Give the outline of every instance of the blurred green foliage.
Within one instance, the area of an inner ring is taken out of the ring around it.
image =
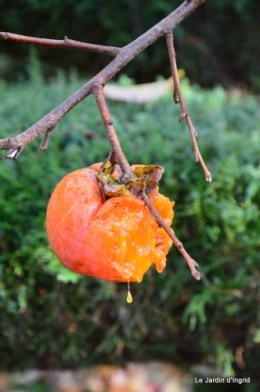
[[[220,84],[226,87],[236,85],[260,92],[260,44],[260,31],[259,26],[260,2],[252,0],[208,0],[176,28],[175,37],[179,66],[185,70],[190,81],[209,87]],[[161,20],[182,4],[183,0],[111,0],[107,3],[103,0],[68,0],[64,1],[58,0],[0,0],[0,21],[1,31],[8,31],[19,34],[45,38],[62,39],[65,35],[73,39],[93,43],[116,46],[125,46]],[[110,61],[111,57],[81,51],[58,49],[40,48],[41,59],[45,61],[45,71],[47,75],[54,75],[57,67],[62,66],[68,69],[73,65],[81,70],[82,74],[94,75]],[[170,68],[165,39],[160,39],[135,58],[127,68],[127,74],[139,82],[153,81],[157,73],[169,78]],[[0,75],[10,79],[14,78],[17,71],[23,69],[29,45],[18,43],[0,41],[0,52],[6,55],[0,57]]]
[[[260,346],[260,315],[259,311],[260,291],[260,231],[259,208],[260,199],[259,130],[259,99],[250,95],[242,97],[239,91],[228,96],[220,86],[209,92],[196,86],[191,87],[187,80],[182,80],[182,88],[194,123],[198,131],[201,151],[213,175],[213,183],[206,183],[201,168],[194,161],[188,130],[184,123],[178,123],[179,107],[173,104],[171,96],[146,104],[108,102],[121,143],[130,163],[159,164],[166,168],[160,187],[160,191],[176,202],[174,230],[192,256],[199,262],[202,279],[199,283],[193,280],[184,261],[176,249],[171,249],[166,270],[160,275],[152,268],[146,275],[142,283],[130,285],[134,300],[132,305],[126,303],[127,285],[110,283],[76,275],[67,270],[57,261],[48,244],[44,227],[46,205],[56,184],[66,173],[102,160],[108,155],[110,149],[102,122],[92,96],[81,103],[63,118],[54,130],[48,149],[44,152],[38,151],[39,139],[32,142],[20,155],[18,161],[1,161],[0,169],[0,369],[79,367],[96,363],[123,363],[129,360],[163,359],[187,366],[201,363],[217,366],[229,375],[233,372],[240,376],[259,377]],[[33,56],[29,68],[30,80],[9,85],[0,79],[0,137],[10,137],[27,128],[79,88],[83,82],[73,72],[68,81],[60,71],[58,77],[48,84],[44,81],[37,58]],[[244,349],[244,369],[236,359],[237,348]]]

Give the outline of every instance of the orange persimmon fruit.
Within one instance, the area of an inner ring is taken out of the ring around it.
[[[159,227],[150,211],[142,199],[127,195],[112,197],[105,200],[100,189],[100,184],[97,176],[101,164],[94,164],[88,168],[80,169],[66,175],[57,185],[52,194],[48,204],[46,219],[46,231],[51,246],[57,257],[65,267],[79,274],[114,282],[141,282],[144,274],[154,263],[158,272],[162,272],[166,264],[166,256],[173,242],[163,228]],[[168,198],[157,192],[155,197],[150,197],[151,202],[169,227],[173,219],[173,208],[174,202],[170,202]]]

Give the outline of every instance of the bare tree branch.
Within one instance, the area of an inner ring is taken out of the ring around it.
[[[173,231],[165,222],[158,213],[157,211],[151,202],[148,196],[144,193],[142,198],[151,212],[159,226],[163,227],[163,228],[169,236],[173,242],[173,243],[177,248],[182,255],[185,260],[190,268],[191,274],[196,280],[200,280],[200,273],[196,270],[199,266],[197,262],[193,259],[191,257],[185,249],[183,245],[177,237]]]
[[[123,174],[124,180],[128,181],[128,180],[134,176],[131,167],[126,158],[120,145],[120,143],[114,128],[113,122],[108,108],[106,102],[103,90],[103,85],[97,83],[93,84],[93,92],[95,96],[97,105],[99,109],[103,122],[107,132],[108,138],[113,150],[116,155],[116,159],[121,168]]]
[[[22,35],[15,34],[7,32],[0,32],[0,40],[7,40],[25,43],[30,44],[35,44],[40,46],[56,48],[69,48],[94,52],[115,56],[120,52],[120,48],[116,47],[111,47],[105,46],[86,43],[69,39],[66,35],[63,40],[59,40],[40,38],[30,37]]]
[[[197,133],[193,124],[190,117],[187,106],[184,99],[181,89],[178,74],[176,59],[176,53],[174,47],[174,43],[172,30],[166,33],[167,45],[170,59],[172,74],[174,82],[174,87],[173,98],[175,103],[179,103],[181,107],[182,113],[179,119],[180,123],[185,119],[187,123],[190,133],[196,161],[199,161],[204,172],[206,180],[207,181],[211,182],[211,175],[201,155],[197,142],[196,137],[197,137]]]
[[[12,158],[10,159],[18,158],[16,152],[20,153],[23,148],[42,133],[54,128],[63,116],[91,93],[93,85],[97,82],[102,84],[103,86],[111,79],[137,55],[161,37],[174,28],[185,18],[203,3],[206,0],[186,0],[174,11],[167,17],[134,41],[120,50],[115,59],[107,65],[104,69],[81,88],[72,95],[52,111],[19,135],[15,137],[0,140],[0,150],[7,150],[7,152],[1,159]]]
[[[181,121],[186,119],[190,132],[196,160],[200,161],[202,167],[206,176],[206,181],[211,181],[211,176],[201,156],[196,140],[196,132],[189,115],[181,90],[177,71],[176,56],[173,44],[173,37],[172,30],[186,17],[206,0],[186,0],[183,4],[168,16],[144,34],[128,45],[120,49],[96,45],[86,44],[80,42],[69,40],[66,36],[64,41],[51,40],[21,36],[9,33],[0,33],[0,39],[12,40],[45,46],[74,48],[82,50],[89,50],[105,54],[116,55],[116,58],[99,73],[87,83],[57,107],[29,128],[16,137],[0,139],[0,150],[8,150],[2,159],[16,159],[25,146],[41,134],[46,132],[39,149],[46,149],[49,141],[52,130],[64,115],[90,94],[94,94],[111,145],[117,161],[121,168],[122,172],[121,180],[126,184],[135,176],[123,152],[113,125],[113,121],[108,109],[104,95],[103,89],[107,82],[111,79],[137,55],[162,36],[166,36],[171,65],[172,73],[174,81],[174,98],[175,102],[180,103],[182,114],[179,119]],[[164,221],[153,206],[147,194],[144,191],[141,196],[153,215],[157,223],[164,229],[186,261],[190,269],[192,275],[196,280],[200,280],[200,275],[197,270],[198,264],[189,255],[173,231]]]

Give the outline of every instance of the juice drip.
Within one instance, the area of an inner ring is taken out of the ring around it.
[[[130,284],[128,280],[128,285],[127,298],[126,299],[127,303],[132,303],[133,301],[133,300],[130,290]]]

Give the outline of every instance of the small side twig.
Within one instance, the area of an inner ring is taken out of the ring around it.
[[[48,145],[50,138],[52,132],[55,127],[55,125],[45,131],[44,136],[39,148],[41,149],[39,150],[44,150],[48,148]]]
[[[134,177],[130,164],[128,162],[122,149],[114,127],[111,115],[107,106],[103,90],[103,84],[96,82],[93,86],[92,92],[95,96],[96,102],[100,112],[104,125],[106,129],[109,141],[116,156],[116,159],[123,173],[122,180],[127,182],[129,179]]]
[[[174,83],[174,87],[173,98],[175,103],[179,103],[181,108],[182,113],[179,119],[180,123],[185,119],[187,123],[190,132],[192,144],[194,150],[195,160],[200,162],[200,164],[204,172],[206,181],[211,182],[211,174],[208,169],[202,157],[196,140],[197,134],[196,130],[191,120],[186,103],[182,94],[178,73],[176,59],[176,53],[174,47],[174,43],[173,34],[171,30],[166,33],[166,38],[169,55],[171,67],[172,74]]]
[[[200,280],[200,273],[196,270],[199,266],[197,262],[193,259],[191,257],[185,249],[183,245],[180,241],[176,236],[173,231],[165,222],[158,213],[154,206],[152,204],[148,196],[144,193],[142,198],[145,203],[153,215],[155,219],[159,226],[163,227],[163,228],[169,236],[173,242],[173,243],[177,248],[182,255],[189,267],[191,272],[191,274],[196,280]]]
[[[8,40],[30,44],[35,44],[39,46],[58,48],[70,48],[80,50],[82,50],[115,56],[118,54],[121,48],[92,44],[69,39],[66,35],[63,40],[58,40],[32,37],[5,32],[0,32],[0,39],[4,40]]]

